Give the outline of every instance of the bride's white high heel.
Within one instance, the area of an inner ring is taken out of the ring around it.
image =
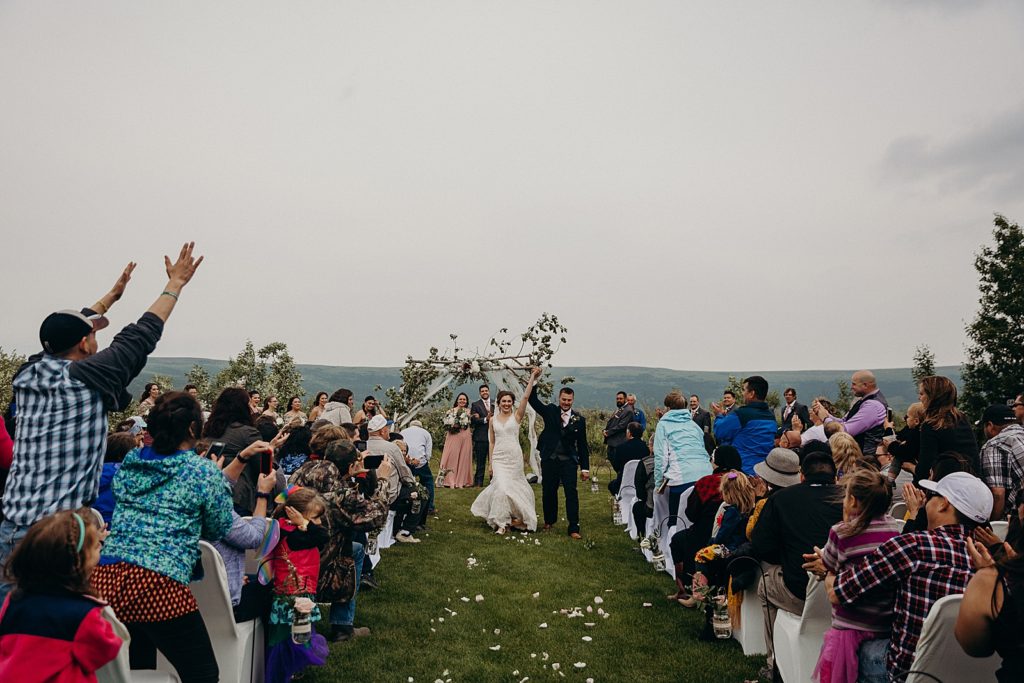
[[[503,526],[500,526],[496,531],[495,533],[499,535],[505,535],[507,531],[507,527]]]

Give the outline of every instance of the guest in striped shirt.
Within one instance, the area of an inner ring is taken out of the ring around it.
[[[849,471],[844,479],[843,521],[833,526],[829,533],[828,541],[820,552],[823,569],[834,576],[900,533],[900,526],[887,513],[892,498],[887,479],[877,471],[866,468]],[[888,587],[874,592],[854,606],[832,605],[832,627],[825,635],[814,678],[822,683],[856,682],[858,678],[858,650],[863,641],[887,637],[891,626],[894,591]]]
[[[903,681],[912,664],[917,643],[926,617],[933,604],[941,597],[964,592],[972,574],[967,538],[976,527],[989,519],[993,501],[990,489],[978,478],[965,472],[953,472],[938,482],[923,479],[919,484],[926,492],[927,530],[899,535],[883,543],[860,561],[825,579],[831,603],[848,607],[859,607],[866,600],[872,600],[880,589],[895,590],[891,636],[886,656],[886,667],[892,680]]]
[[[43,351],[33,355],[16,373],[12,384],[15,401],[18,407],[18,427],[15,438],[14,461],[7,483],[3,504],[4,521],[0,526],[0,571],[10,554],[34,522],[57,511],[91,504],[98,495],[108,427],[107,411],[126,409],[132,399],[125,388],[141,371],[155,346],[184,286],[189,282],[203,258],[193,259],[194,242],[183,245],[177,261],[164,260],[169,281],[147,312],[116,335],[108,348],[98,352],[96,333],[110,323],[103,315],[121,297],[136,265],[129,262],[111,290],[88,309],[52,312],[43,322],[39,331]],[[0,597],[11,588],[0,580]]]

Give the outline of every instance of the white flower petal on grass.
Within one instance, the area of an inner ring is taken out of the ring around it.
[[[536,599],[539,598],[540,594],[539,592],[535,592],[532,594],[532,598]]]
[[[542,652],[542,657],[543,661],[547,661],[549,658],[549,656],[547,652]]]
[[[548,628],[548,624],[545,622],[546,623],[541,623],[539,626],[539,628],[544,629]]]
[[[483,602],[484,600],[484,596],[480,594],[477,594],[474,599],[478,603]]]
[[[469,597],[465,596],[464,596],[460,598],[461,601],[467,603],[470,601]]]
[[[497,645],[489,647],[490,650],[493,651],[499,651],[501,648],[500,644],[498,645]]]
[[[525,683],[531,679],[528,676],[523,678],[518,682],[521,683]]]
[[[436,633],[436,629],[432,627],[430,629],[431,632]]]
[[[588,614],[589,613],[593,613],[593,611],[594,611],[592,606],[588,605],[586,610]]]
[[[593,602],[596,604],[601,604],[605,601],[604,600],[601,596],[595,596]]]
[[[560,664],[556,662],[551,664],[551,666],[552,670],[557,671],[560,669]]]
[[[438,621],[439,623],[443,623],[444,621],[444,617],[438,617]]]
[[[573,664],[576,669],[583,669],[586,667],[586,663],[582,662],[577,662]]]
[[[584,626],[588,627],[592,627],[595,626],[595,622],[586,622],[585,621]]]
[[[445,669],[442,674],[442,676],[447,677],[450,675],[450,670],[446,669]]]
[[[513,676],[519,675],[519,670],[514,670],[512,673]]]
[[[605,612],[602,607],[597,610],[598,615],[602,615],[602,617],[605,613]]]
[[[531,658],[535,659],[537,656],[537,654],[535,653],[531,653]]]
[[[652,603],[644,602],[643,604],[642,602],[642,607],[647,608],[648,608],[652,607]]]
[[[586,683],[594,683],[594,679],[592,678],[587,678],[586,681]]]
[[[583,636],[582,639],[585,642],[590,642],[594,639],[592,637],[588,636]]]

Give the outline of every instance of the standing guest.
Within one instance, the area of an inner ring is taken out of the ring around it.
[[[308,418],[310,422],[315,422],[320,419],[323,412],[328,401],[328,394],[322,391],[317,393],[312,403]]]
[[[972,572],[967,541],[973,529],[989,519],[992,502],[991,493],[981,480],[965,472],[954,472],[937,482],[922,480],[919,485],[929,493],[926,505],[929,530],[902,534],[883,543],[860,561],[825,579],[832,604],[855,608],[878,596],[880,589],[895,592],[893,607],[894,617],[890,640],[886,649],[886,669],[893,680],[903,681],[911,667],[916,647],[926,617],[933,604],[941,597],[964,592]],[[881,651],[885,641],[871,641]]]
[[[401,432],[402,436],[408,447],[408,461],[413,474],[428,491],[428,500],[422,508],[420,524],[425,526],[426,518],[434,509],[434,498],[435,490],[434,479],[430,467],[430,461],[433,451],[433,442],[431,434],[423,428],[421,420],[413,420],[408,427]]]
[[[254,425],[253,413],[250,407],[249,392],[239,387],[228,387],[216,398],[212,407],[211,414],[202,431],[203,437],[213,442],[224,442],[225,463],[229,464],[237,454],[243,451],[251,444],[261,440],[261,434]],[[260,458],[255,458],[247,463],[234,488],[233,496],[236,511],[243,516],[250,515],[255,505],[256,484],[260,473]]]
[[[838,422],[843,424],[846,432],[853,436],[864,454],[874,454],[884,435],[884,423],[887,417],[888,405],[887,401],[877,386],[875,376],[870,371],[860,370],[851,375],[851,389],[857,400],[842,420],[825,414],[825,408],[818,403],[812,404],[812,411],[816,412],[825,423]]]
[[[291,425],[296,422],[301,426],[305,426],[307,419],[307,415],[302,409],[301,397],[297,396],[292,396],[288,402],[289,410],[283,414],[284,420],[286,425]]]
[[[140,416],[145,417],[150,411],[154,405],[156,400],[161,394],[160,386],[154,382],[146,383],[140,399],[140,404],[138,410]]]
[[[754,475],[753,467],[757,463],[763,461],[774,445],[777,428],[774,414],[765,401],[768,391],[769,384],[763,377],[754,375],[743,379],[744,406],[728,412],[716,404],[712,404],[712,409],[717,416],[714,425],[714,436],[719,445],[733,445],[740,453],[743,463],[743,472],[748,475]]]
[[[664,405],[668,409],[659,422],[654,433],[655,482],[656,492],[663,495],[667,492],[669,502],[668,519],[677,519],[680,496],[702,477],[712,473],[712,469],[704,444],[702,431],[693,423],[684,395],[679,391],[674,389],[664,398]]]
[[[649,447],[642,441],[643,429],[641,423],[633,421],[627,425],[627,440],[615,450],[614,459],[611,464],[617,475],[608,485],[608,490],[614,495],[618,495],[625,466],[630,462],[636,460],[642,460],[649,452]]]
[[[276,423],[281,424],[279,415],[277,411],[279,401],[276,396],[270,395],[264,401],[263,411],[262,411],[261,415],[272,418]]]
[[[966,654],[973,657],[986,657],[996,653],[1002,658],[1002,664],[996,675],[997,683],[1013,683],[1024,680],[1024,556],[1018,556],[1007,543],[1003,546],[1007,556],[1003,561],[995,562],[983,544],[968,538],[967,543],[975,573],[968,584],[961,604],[955,628],[955,636]]]
[[[478,389],[480,399],[472,404],[470,414],[472,430],[472,444],[475,469],[473,480],[473,487],[482,487],[484,483],[484,475],[487,468],[489,449],[489,425],[493,411],[489,395],[489,388],[488,384],[482,384]]]
[[[602,433],[606,447],[606,456],[609,462],[613,462],[615,450],[618,446],[625,442],[627,425],[634,420],[634,411],[627,401],[627,396],[625,392],[619,391],[616,395],[616,410],[609,419]]]
[[[730,389],[725,389],[723,393],[722,401],[720,407],[718,404],[712,403],[713,410],[717,405],[720,410],[720,413],[715,409],[716,415],[723,415],[732,411],[736,405],[736,396],[734,391]]]
[[[98,561],[105,532],[100,529],[94,514],[87,507],[72,511],[62,511],[36,522],[9,560],[6,577],[17,585],[0,607],[0,681],[40,681],[66,683],[87,683],[97,681],[96,671],[115,659],[123,643],[101,613],[105,605],[90,584],[90,577]]]
[[[634,412],[634,416],[633,420],[640,424],[643,430],[645,431],[647,426],[647,418],[643,410],[637,406],[637,396],[631,393],[627,395],[627,403]]]
[[[375,416],[379,415],[385,418],[388,417],[373,395],[364,398],[361,409],[355,415],[351,422],[360,425],[366,423]]]
[[[227,481],[215,463],[199,456],[193,451],[202,422],[200,405],[193,398],[181,392],[168,392],[159,398],[148,419],[154,445],[130,452],[112,484],[117,503],[110,536],[106,540],[100,565],[94,572],[93,583],[101,595],[108,601],[131,635],[130,658],[132,669],[155,669],[157,649],[166,657],[183,682],[217,682],[218,668],[208,632],[189,584],[200,555],[198,540],[219,540],[231,529],[231,497]],[[237,455],[244,462],[271,447],[266,442],[257,442]]]
[[[972,426],[965,415],[956,408],[957,392],[955,385],[948,378],[937,376],[930,376],[922,379],[919,384],[919,398],[924,408],[924,415],[920,428],[920,450],[915,471],[915,482],[926,478],[935,458],[940,453],[947,451],[955,451],[968,459],[974,472],[980,471],[979,450]]]
[[[812,426],[808,427],[801,435],[801,447],[812,441],[827,442],[829,437],[825,433],[824,419],[835,415],[836,411],[831,402],[826,397],[818,397],[814,399],[814,404],[820,405],[823,409],[821,412],[809,411],[809,418]]]
[[[262,410],[260,405],[261,401],[261,396],[260,392],[256,390],[248,391],[249,397],[249,406],[251,414],[255,417],[261,414]]]
[[[786,405],[781,409],[781,423],[780,430],[783,432],[789,431],[793,429],[793,420],[794,416],[799,417],[802,425],[806,426],[810,424],[810,418],[809,411],[807,406],[798,402],[796,389],[789,387],[784,390],[784,397]]]
[[[835,484],[835,465],[830,455],[815,452],[805,456],[800,466],[800,483],[774,492],[767,500],[751,533],[751,555],[765,563],[763,580],[758,583],[758,593],[764,612],[765,639],[768,652],[764,678],[772,674],[775,662],[773,640],[774,621],[779,608],[798,616],[802,614],[808,581],[803,556],[826,543],[831,527],[842,519],[841,491]],[[759,464],[759,469],[772,467],[776,457]]]
[[[832,527],[827,542],[820,553],[808,554],[805,559],[821,558],[820,565],[812,571],[821,579],[828,573],[835,575],[854,564],[877,547],[900,533],[900,528],[896,521],[887,514],[892,497],[888,481],[881,473],[865,469],[848,474],[844,481],[843,520]],[[822,683],[855,682],[858,678],[858,649],[864,641],[885,637],[891,628],[893,593],[881,591],[855,608],[832,605],[832,625],[825,635],[814,678]]]
[[[115,502],[111,484],[125,457],[138,446],[135,438],[129,432],[118,432],[108,436],[107,445],[101,476],[99,492],[92,508],[100,513],[107,526],[111,523]]]
[[[99,352],[95,333],[109,324],[103,315],[121,297],[136,265],[130,262],[111,290],[92,306],[79,312],[61,311],[48,315],[39,329],[43,351],[31,356],[16,372],[12,383],[14,401],[18,408],[18,427],[15,437],[14,460],[6,485],[3,503],[4,520],[0,526],[0,567],[35,521],[58,510],[80,507],[97,496],[108,427],[107,412],[126,409],[132,400],[125,387],[138,375],[156,344],[184,286],[188,284],[203,258],[192,258],[194,243],[187,243],[173,264],[165,257],[168,282],[148,311],[135,323],[125,327],[105,350]],[[0,595],[8,590],[0,584]]]
[[[981,421],[987,440],[981,450],[981,477],[992,490],[993,498],[992,520],[1004,520],[1008,512],[1015,511],[1021,500],[1021,490],[1024,485],[1024,429],[1017,421],[1010,406],[1000,405],[991,405],[985,410]]]
[[[589,478],[589,448],[586,437],[586,422],[584,416],[573,410],[574,392],[570,387],[561,387],[558,397],[558,405],[542,403],[536,392],[530,392],[528,403],[544,421],[544,428],[538,439],[542,473],[542,498],[545,530],[552,529],[558,518],[558,489],[562,487],[564,491],[569,537],[575,540],[581,539],[579,520],[578,492],[576,486],[576,469],[580,468],[580,476],[585,483]],[[540,368],[534,367],[531,372],[534,383],[544,373]]]
[[[458,425],[457,421],[447,428],[440,466],[443,479],[442,486],[449,488],[465,488],[473,485],[472,467],[473,463],[473,451],[472,434],[467,426]],[[456,398],[454,405],[447,413],[446,418],[456,419],[461,412],[468,415],[469,407],[468,395],[461,393]]]
[[[319,415],[320,418],[326,419],[336,426],[346,423],[353,423],[351,411],[354,401],[354,397],[350,390],[343,388],[338,388],[331,396],[324,405],[323,411]]]
[[[705,448],[709,454],[713,452],[715,448],[715,442],[712,433],[712,420],[710,412],[701,407],[699,396],[695,394],[690,396],[689,401],[689,407],[692,419],[695,424],[700,427],[704,435]]]

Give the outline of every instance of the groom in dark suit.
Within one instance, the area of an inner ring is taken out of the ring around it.
[[[482,488],[484,481],[484,474],[486,469],[489,449],[489,422],[492,412],[492,408],[489,393],[489,386],[484,384],[479,387],[480,400],[473,403],[470,411],[472,430],[472,440],[475,469],[473,486]]]
[[[580,539],[579,508],[576,480],[577,467],[581,470],[581,479],[586,482],[589,478],[589,450],[586,438],[586,425],[584,416],[572,410],[574,391],[568,387],[561,387],[558,405],[544,403],[531,391],[528,404],[544,419],[544,428],[538,439],[541,460],[544,524],[544,530],[551,529],[558,519],[558,490],[560,486],[564,488],[569,535],[575,539]],[[543,371],[539,368],[533,368],[533,378],[538,380]]]

